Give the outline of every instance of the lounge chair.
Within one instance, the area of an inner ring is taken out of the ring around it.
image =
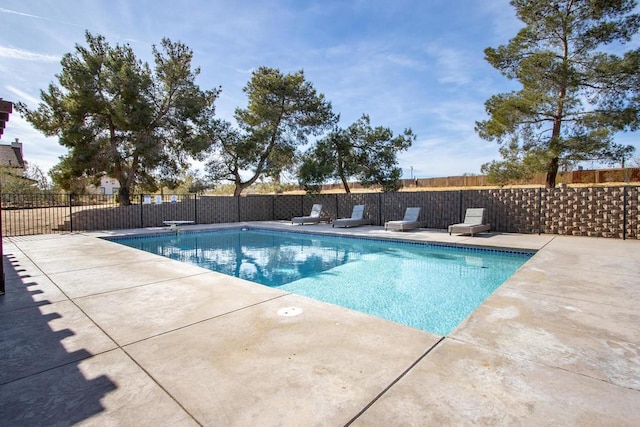
[[[313,224],[318,223],[322,221],[326,221],[328,222],[331,218],[321,216],[322,208],[322,204],[314,204],[312,208],[309,216],[293,217],[291,220],[292,224],[296,223],[299,224],[304,225],[304,223]]]
[[[370,219],[364,218],[364,213],[365,205],[355,205],[353,209],[351,218],[346,218],[336,219],[331,226],[336,227],[350,227],[364,225],[372,225],[374,220]]]
[[[485,208],[470,208],[466,210],[464,222],[462,223],[450,225],[448,228],[449,236],[453,233],[469,234],[473,237],[475,233],[477,233],[490,230],[490,225],[485,223]]]
[[[410,207],[406,209],[404,217],[402,220],[387,221],[385,224],[385,230],[392,230],[403,231],[423,227],[426,223],[419,221],[420,207]]]

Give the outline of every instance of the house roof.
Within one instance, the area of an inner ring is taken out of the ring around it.
[[[24,170],[25,164],[22,153],[22,144],[18,142],[15,142],[11,144],[0,144],[0,166],[6,167],[23,168]]]
[[[0,98],[0,139],[3,133],[6,123],[9,119],[9,116],[12,112],[13,108],[13,104]]]

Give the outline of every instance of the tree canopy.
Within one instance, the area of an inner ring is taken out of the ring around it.
[[[514,79],[522,84],[522,90],[494,95],[485,104],[489,119],[476,123],[476,130],[482,138],[500,143],[503,160],[483,165],[482,170],[495,179],[502,180],[527,177],[534,172],[547,172],[546,187],[554,187],[559,165],[588,160],[619,161],[629,157],[635,148],[614,143],[615,132],[637,129],[640,122],[639,110],[640,78],[640,49],[631,50],[617,56],[614,51],[630,40],[640,27],[640,15],[632,13],[637,3],[633,0],[512,0],[511,4],[525,26],[505,45],[484,50],[487,61],[509,79]]]
[[[17,108],[34,127],[48,136],[58,136],[60,144],[68,148],[68,152],[54,170],[53,176],[61,179],[61,187],[80,177],[96,180],[105,175],[116,178],[120,182],[119,199],[121,204],[129,205],[131,189],[137,186],[154,191],[159,180],[170,182],[188,167],[188,160],[208,147],[209,141],[205,126],[214,114],[214,103],[219,94],[219,89],[203,90],[194,82],[201,70],[191,67],[192,51],[184,44],[163,39],[159,48],[153,45],[154,69],[137,59],[130,45],[110,46],[102,35],[95,36],[86,32],[86,46],[76,45],[75,52],[65,54],[61,62],[62,70],[57,77],[58,84],[50,84],[47,91],[41,91],[41,102],[36,110],[30,110],[25,104],[18,104]]]
[[[309,192],[317,192],[321,184],[331,178],[340,178],[346,193],[350,193],[349,178],[356,178],[366,186],[377,184],[381,185],[384,191],[396,191],[400,186],[401,169],[397,165],[397,153],[408,149],[416,138],[410,129],[406,129],[404,133],[395,137],[390,129],[380,126],[373,128],[370,123],[370,117],[365,114],[346,129],[336,128],[325,137],[317,141],[315,145],[306,152],[298,172],[300,184]]]
[[[303,71],[285,75],[275,68],[261,67],[252,73],[252,77],[243,90],[248,95],[248,105],[246,109],[236,108],[234,117],[240,129],[234,128],[228,121],[212,120],[210,126],[210,133],[213,143],[210,149],[210,159],[207,165],[209,176],[215,180],[228,180],[235,184],[234,196],[239,196],[243,190],[267,173],[273,176],[292,163],[298,147],[307,143],[308,135],[318,135],[336,122],[330,102],[326,101],[323,94],[318,94],[311,83],[306,81]],[[243,178],[243,174],[249,174],[249,178]]]

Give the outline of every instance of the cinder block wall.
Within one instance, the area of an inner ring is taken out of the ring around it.
[[[542,229],[543,233],[553,234],[621,238],[639,239],[638,216],[639,187],[589,187],[585,188],[543,189]]]

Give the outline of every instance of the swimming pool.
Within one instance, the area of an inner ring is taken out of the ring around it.
[[[217,231],[109,239],[125,245],[258,283],[377,316],[440,335],[447,335],[530,257],[533,253],[477,249],[403,242],[254,229],[233,229]]]

